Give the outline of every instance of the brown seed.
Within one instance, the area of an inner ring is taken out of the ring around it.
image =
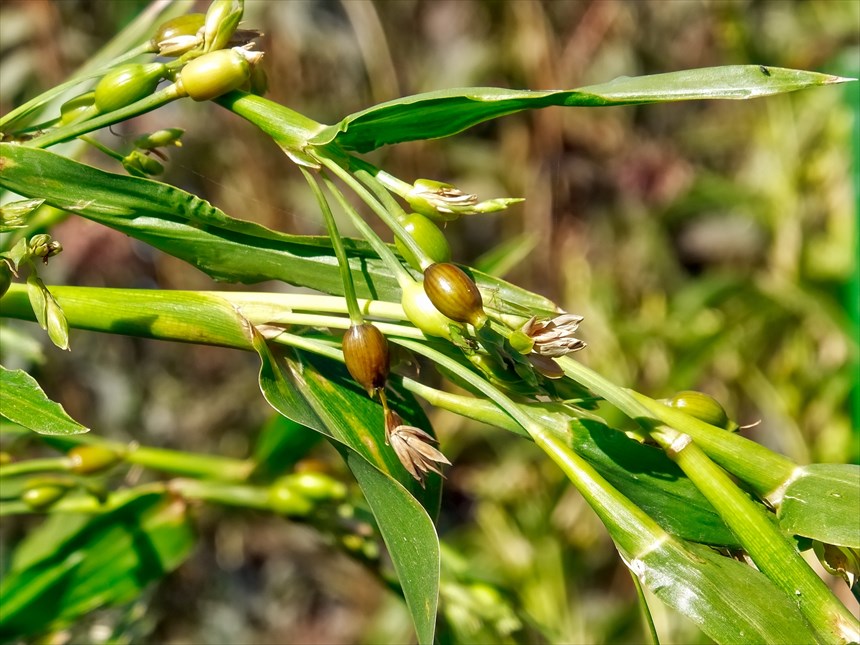
[[[376,327],[368,323],[353,325],[343,337],[342,348],[347,369],[354,380],[364,387],[370,393],[384,387],[389,373],[389,350],[386,338]]]
[[[483,310],[483,302],[478,288],[469,276],[456,265],[448,263],[435,263],[426,268],[424,272],[424,289],[432,303],[441,313],[455,321],[469,323],[479,329],[486,322],[487,317]]]

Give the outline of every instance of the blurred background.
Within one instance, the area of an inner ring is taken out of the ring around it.
[[[695,388],[718,398],[749,436],[797,461],[858,462],[858,388],[858,83],[745,102],[724,101],[609,108],[548,109],[505,117],[446,140],[402,144],[373,152],[367,158],[402,179],[437,178],[484,197],[526,197],[508,212],[453,221],[446,230],[458,262],[479,266],[498,245],[508,244],[508,279],[586,317],[580,333],[590,346],[577,357],[616,382],[658,398]],[[770,1],[639,1],[247,0],[244,26],[260,29],[271,98],[327,124],[382,100],[459,85],[563,90],[629,76],[716,65],[763,64],[860,77],[860,3],[852,0]],[[451,461],[439,525],[450,558],[511,610],[493,622],[478,610],[463,617],[454,587],[443,589],[444,637],[471,642],[639,642],[642,638],[633,586],[599,521],[538,449],[503,432],[430,410],[443,449]],[[200,544],[190,560],[133,608],[96,614],[80,633],[103,623],[122,626],[136,643],[406,643],[414,637],[405,607],[380,582],[309,527],[264,515],[207,507],[199,509]],[[2,350],[8,367],[29,366],[49,395],[97,433],[151,445],[245,457],[271,412],[256,388],[256,358],[241,352],[73,332],[71,354],[51,348],[33,325]],[[322,233],[321,222],[303,179],[277,147],[245,122],[214,105],[180,102],[107,132],[102,140],[121,149],[140,133],[168,126],[187,129],[182,148],[173,150],[164,179],[206,198],[229,214],[293,233]],[[2,111],[61,81],[148,4],[141,0],[2,0],[0,18]],[[46,283],[170,289],[248,289],[214,282],[187,265],[85,220],[69,219],[52,231],[65,250],[45,271]],[[708,642],[690,623],[654,602],[652,609],[665,642]],[[321,444],[310,455],[349,482],[335,452]],[[33,522],[3,522],[4,551],[13,546]],[[84,161],[120,172],[109,159],[87,151]]]

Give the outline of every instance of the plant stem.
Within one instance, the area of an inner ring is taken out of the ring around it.
[[[58,128],[24,143],[28,147],[44,148],[73,139],[79,136],[140,115],[158,108],[174,100],[181,98],[174,83],[140,100],[120,109],[78,123],[74,123]]]
[[[755,503],[735,485],[725,472],[710,459],[689,435],[665,426],[659,426],[651,434],[704,495],[739,539],[759,569],[790,597],[794,598],[802,612],[815,629],[836,639],[851,642],[860,638],[860,624],[833,594],[819,577],[806,563],[776,524],[771,521],[761,505]]]
[[[118,161],[123,162],[124,156],[101,143],[93,137],[86,135],[81,135],[79,138],[86,143],[112,158]]]
[[[8,132],[10,128],[14,127],[15,123],[43,106],[56,97],[62,95],[65,91],[90,79],[102,76],[116,66],[143,54],[152,53],[148,41],[114,59],[110,65],[87,73],[76,75],[65,82],[53,87],[16,108],[0,118],[0,127],[4,132]]]
[[[10,463],[0,466],[0,478],[5,477],[10,477],[41,472],[50,472],[57,471],[68,472],[70,465],[69,459],[63,457],[52,458],[32,459]]]
[[[363,324],[363,317],[359,308],[354,285],[345,249],[334,218],[328,203],[314,178],[305,168],[300,166],[301,171],[317,200],[323,215],[326,226],[338,264],[343,284],[345,297],[351,323],[354,326]]]
[[[388,175],[372,165],[358,158],[350,157],[350,163],[354,170],[355,176],[361,180],[375,195],[380,202],[390,213],[394,213],[399,220],[406,215],[405,211],[391,194],[389,185],[379,179],[381,175]],[[408,189],[412,187],[399,180],[395,180],[401,185]]]
[[[323,179],[328,190],[333,194],[343,210],[348,214],[357,229],[373,248],[379,257],[394,274],[402,290],[414,280],[389,248],[363,219],[345,198],[343,194],[331,180],[324,176]],[[335,163],[334,168],[340,168]]]
[[[433,262],[426,253],[391,212],[381,203],[354,177],[334,160],[320,155],[320,162],[332,171],[354,191],[382,220],[394,234],[402,240],[419,261],[420,266],[424,268]],[[356,175],[365,181],[376,182],[375,177],[363,170],[357,170]]]
[[[759,494],[765,495],[774,491],[788,481],[798,466],[783,456],[741,436],[710,425],[680,411],[670,408],[634,391],[619,387],[570,357],[563,357],[557,360],[566,375],[603,398],[640,424],[649,433],[655,425],[656,419],[690,435],[712,458],[732,473],[752,485]]]

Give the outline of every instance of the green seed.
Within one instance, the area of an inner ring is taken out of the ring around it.
[[[97,109],[103,113],[111,112],[131,104],[153,93],[159,82],[165,75],[166,67],[161,63],[140,64],[133,63],[119,66],[108,72],[98,83],[95,88],[94,103]]]
[[[454,321],[471,323],[475,328],[480,328],[485,324],[487,317],[483,309],[482,299],[477,287],[470,277],[458,267],[449,263],[436,263],[426,268],[424,272],[424,289],[433,305],[443,314]]]
[[[76,447],[69,451],[67,455],[70,461],[70,470],[74,473],[80,475],[89,475],[101,472],[110,468],[120,461],[121,457],[117,452],[109,448],[98,445],[83,445]]]
[[[93,90],[79,95],[65,102],[60,108],[60,123],[64,125],[74,122],[88,111],[96,112],[94,107],[95,97],[95,91]]]
[[[725,410],[717,400],[707,394],[696,391],[681,391],[670,399],[667,404],[713,426],[728,429],[731,422]]]
[[[194,101],[204,101],[213,99],[241,87],[250,80],[251,68],[249,62],[243,55],[234,49],[229,49],[210,52],[191,61],[181,70],[177,82]]]
[[[157,29],[151,41],[157,46],[164,41],[181,36],[194,36],[204,24],[205,18],[204,14],[200,13],[192,13],[179,16],[164,22]]]
[[[345,334],[342,343],[342,348],[346,366],[352,378],[370,392],[383,388],[388,377],[390,362],[388,343],[383,334],[374,326],[368,323],[353,325]]]
[[[458,326],[461,324],[442,314],[431,302],[422,284],[418,282],[413,282],[403,289],[401,304],[407,317],[412,324],[427,335],[451,339],[451,325]]]
[[[433,262],[440,263],[449,262],[451,258],[451,250],[443,231],[427,217],[418,213],[412,213],[402,218],[401,223],[406,230]],[[422,270],[419,261],[401,238],[395,237],[395,244],[396,248],[408,263],[417,270]]]
[[[313,509],[313,504],[310,500],[296,492],[292,487],[282,481],[277,481],[269,488],[269,504],[272,510],[281,514],[293,516],[307,516]]]
[[[40,484],[32,487],[25,491],[21,498],[26,505],[35,510],[44,510],[51,506],[63,497],[66,493],[68,489],[63,486],[51,484]]]

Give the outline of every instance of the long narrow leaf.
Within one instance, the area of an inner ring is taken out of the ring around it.
[[[569,90],[533,91],[478,87],[450,89],[410,96],[380,104],[348,116],[311,139],[311,143],[322,145],[334,142],[346,149],[366,152],[388,144],[450,136],[482,122],[524,110],[556,106],[609,106],[702,99],[748,99],[852,80],[819,73],[764,66],[748,65],[704,68],[639,77],[621,77],[607,83]]]
[[[24,196],[40,196],[48,204],[111,227],[191,264],[218,280],[247,283],[278,280],[342,296],[342,284],[335,257],[328,238],[290,235],[270,230],[258,224],[232,218],[192,194],[160,182],[105,172],[44,150],[0,143],[0,186]],[[358,296],[399,302],[400,290],[395,279],[364,242],[344,239]],[[474,271],[479,286],[495,294],[493,306],[505,313],[521,313],[523,308],[538,312],[554,313],[557,309],[551,301],[501,280]]]
[[[309,363],[283,350],[271,351],[260,338],[257,345],[262,361],[260,380],[262,391],[271,405],[287,417],[334,439],[368,500],[393,562],[415,625],[419,643],[428,644],[433,642],[439,586],[440,554],[435,528],[426,508],[435,514],[440,494],[439,477],[430,477],[427,490],[421,490],[400,465],[382,439],[383,420],[380,408],[362,392],[326,378]],[[424,507],[415,497],[423,500]]]

